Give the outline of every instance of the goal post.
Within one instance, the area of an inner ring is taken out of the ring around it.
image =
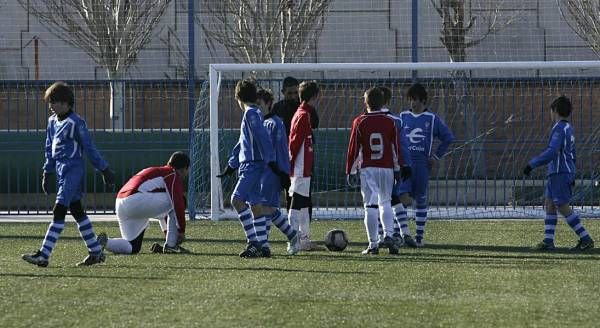
[[[578,158],[574,205],[586,217],[600,216],[597,185],[599,170],[591,163],[598,162],[600,137],[600,115],[594,113],[594,94],[600,90],[600,61],[525,61],[516,62],[352,63],[213,64],[209,65],[209,79],[197,103],[192,140],[192,165],[190,176],[191,205],[196,211],[196,217],[206,217],[214,220],[236,216],[227,203],[234,181],[222,182],[217,176],[225,163],[233,141],[239,134],[239,124],[242,114],[234,100],[233,87],[238,79],[253,77],[261,87],[272,88],[276,101],[280,98],[281,80],[286,76],[293,76],[300,80],[316,80],[322,87],[323,98],[317,108],[322,124],[315,132],[316,171],[314,197],[315,217],[337,219],[362,217],[362,207],[359,190],[348,188],[343,180],[343,165],[351,119],[363,110],[360,98],[368,87],[384,84],[393,90],[391,111],[397,113],[408,108],[409,103],[405,98],[405,90],[414,80],[424,84],[429,93],[428,107],[444,119],[457,138],[439,167],[433,170],[429,186],[430,218],[522,218],[541,217],[545,182],[545,168],[536,169],[532,178],[523,178],[520,171],[527,161],[545,148],[552,123],[549,117],[549,105],[553,98],[565,94],[574,102],[573,123],[577,138]]]

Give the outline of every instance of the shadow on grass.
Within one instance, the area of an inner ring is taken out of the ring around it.
[[[186,270],[209,271],[237,271],[260,272],[308,273],[311,274],[342,274],[353,275],[376,274],[375,272],[363,271],[324,270],[297,269],[291,268],[280,268],[264,266],[246,267],[214,267],[201,265],[195,266],[176,266],[152,265],[152,270],[159,270],[163,269],[172,270]],[[120,265],[117,267],[128,269],[140,269],[147,268],[147,266],[127,265]],[[239,259],[246,264],[256,261],[262,261],[258,259],[250,260]]]
[[[133,276],[105,276],[93,275],[75,274],[63,273],[59,274],[43,273],[0,273],[0,277],[20,277],[43,278],[77,278],[100,279],[116,279],[139,280],[165,280],[165,278],[151,276],[147,277]]]

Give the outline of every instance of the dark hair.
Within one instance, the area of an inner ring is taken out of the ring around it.
[[[365,101],[369,109],[376,111],[381,109],[384,103],[384,94],[380,87],[373,87],[368,89],[365,93]]]
[[[289,76],[288,76],[284,78],[282,84],[282,91],[286,89],[287,87],[298,86],[299,84],[298,80],[296,78]]]
[[[569,117],[572,111],[572,104],[570,100],[570,99],[565,96],[560,96],[553,101],[551,105],[551,109],[552,111],[557,113],[562,117]]]
[[[392,92],[390,88],[386,86],[380,86],[379,88],[382,92],[384,97],[383,104],[389,104],[390,101],[392,96]]]
[[[62,102],[67,103],[72,108],[74,104],[74,95],[72,90],[66,83],[58,81],[60,82],[56,82],[46,89],[45,93],[43,98],[45,102],[50,103]]]
[[[266,89],[260,88],[257,92],[257,99],[263,100],[266,103],[273,102],[274,99],[272,91],[270,89]]]
[[[244,79],[246,80],[241,80],[237,82],[235,89],[235,96],[236,100],[239,100],[245,103],[252,103],[256,102],[257,98],[257,87],[255,81],[250,79]]]
[[[314,97],[318,95],[320,91],[316,81],[312,80],[313,81],[304,81],[300,84],[299,89],[300,100],[301,102],[310,100]]]
[[[181,151],[177,151],[172,154],[169,159],[167,163],[167,165],[172,167],[176,169],[188,168],[190,165],[190,159],[187,154]]]
[[[410,86],[407,92],[407,97],[410,99],[414,100],[418,100],[424,103],[426,102],[428,97],[427,92],[424,86],[423,86],[419,83],[414,83],[414,84]]]

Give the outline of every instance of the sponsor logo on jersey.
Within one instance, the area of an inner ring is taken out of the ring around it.
[[[416,128],[412,130],[411,131],[411,132],[406,135],[409,138],[410,142],[414,144],[419,143],[424,140],[426,136],[420,133],[424,132],[423,131],[421,128]]]

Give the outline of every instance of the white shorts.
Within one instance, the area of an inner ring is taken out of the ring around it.
[[[124,198],[120,198],[116,199],[115,207],[122,238],[130,241],[134,239],[143,231],[148,227],[150,218],[162,218],[168,214],[173,208],[169,194],[165,192],[155,193],[143,193],[139,192]]]
[[[290,196],[291,196],[295,193],[297,193],[301,195],[306,197],[310,197],[310,189],[311,177],[292,177],[290,178],[291,182],[290,187],[288,191],[289,195]]]
[[[365,205],[381,205],[386,202],[391,201],[391,196],[394,183],[394,174],[393,169],[389,168],[368,167],[360,169],[361,191]]]

